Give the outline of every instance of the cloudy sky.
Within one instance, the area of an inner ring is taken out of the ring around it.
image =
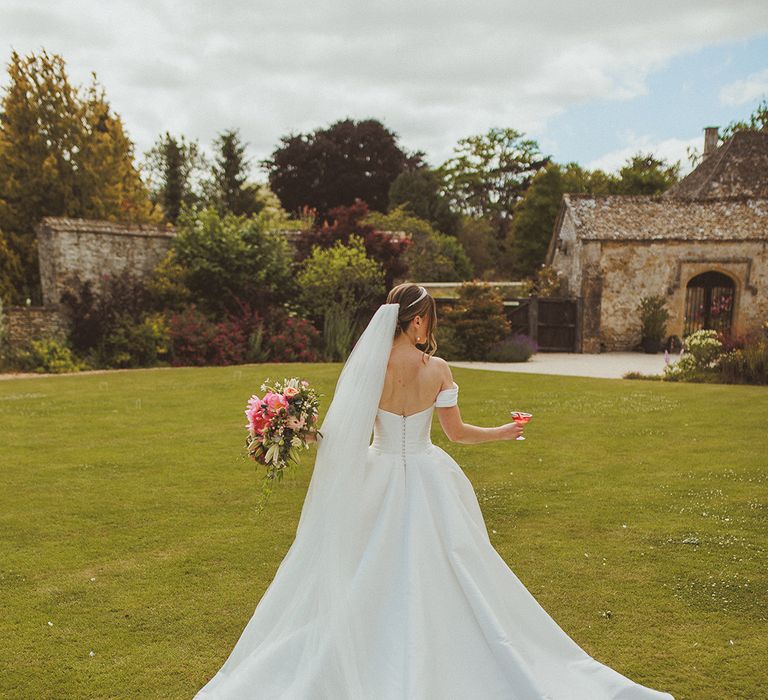
[[[576,161],[587,166],[614,169],[639,149],[686,162],[686,146],[703,144],[703,127],[746,117],[768,93],[768,2],[764,0],[528,0],[413,0],[406,2],[359,0],[162,0],[128,2],[124,0],[0,0],[0,43],[6,63],[12,49],[24,54],[42,48],[64,55],[73,81],[83,84],[94,70],[141,153],[165,130],[209,143],[222,128],[239,127],[255,160],[269,155],[283,134],[322,127],[340,118],[378,118],[398,134],[403,147],[425,151],[431,164],[438,165],[449,156],[457,139],[494,127],[514,127],[532,137],[558,162]]]

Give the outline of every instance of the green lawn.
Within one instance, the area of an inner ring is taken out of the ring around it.
[[[340,366],[316,364],[149,370],[0,381],[1,656],[0,698],[189,698],[222,664],[292,541],[312,464],[310,451],[298,472],[277,487],[265,512],[256,511],[261,489],[255,466],[241,457],[245,400],[266,379],[300,374],[318,384],[327,407]],[[475,486],[494,545],[541,604],[588,653],[639,682],[671,692],[679,700],[766,698],[768,626],[768,437],[768,389],[756,387],[676,384],[522,375],[455,369],[464,420],[485,425],[504,421],[508,409],[520,408],[534,413],[525,442],[464,446],[447,443],[435,419],[434,439],[457,459]]]

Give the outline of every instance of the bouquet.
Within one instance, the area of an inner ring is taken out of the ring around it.
[[[248,435],[245,443],[248,454],[252,459],[266,466],[266,478],[272,480],[281,479],[289,461],[299,462],[298,453],[301,448],[308,449],[310,436],[321,435],[316,429],[319,401],[317,394],[307,381],[291,378],[269,385],[265,382],[260,388],[266,394],[261,398],[253,394],[248,402],[246,410]]]

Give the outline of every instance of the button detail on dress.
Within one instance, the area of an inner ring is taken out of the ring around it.
[[[405,473],[406,467],[406,417],[404,414],[402,417],[402,453],[403,469]]]

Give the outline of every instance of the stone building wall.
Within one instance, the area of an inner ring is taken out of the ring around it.
[[[682,336],[687,283],[701,272],[718,271],[730,276],[735,282],[735,305],[733,315],[733,333],[738,335],[757,330],[768,315],[768,241],[751,241],[583,241],[580,252],[581,278],[581,292],[584,308],[583,331],[583,351],[588,352],[631,350],[639,344],[641,330],[638,306],[641,296],[661,294],[666,297],[670,318],[667,325],[667,334]]]
[[[84,282],[90,280],[97,288],[102,274],[117,274],[127,269],[138,275],[149,272],[166,255],[176,231],[172,229],[151,226],[118,224],[102,221],[55,218],[45,218],[37,228],[39,264],[44,305],[54,305],[59,303],[62,292],[73,284],[75,277]]]

